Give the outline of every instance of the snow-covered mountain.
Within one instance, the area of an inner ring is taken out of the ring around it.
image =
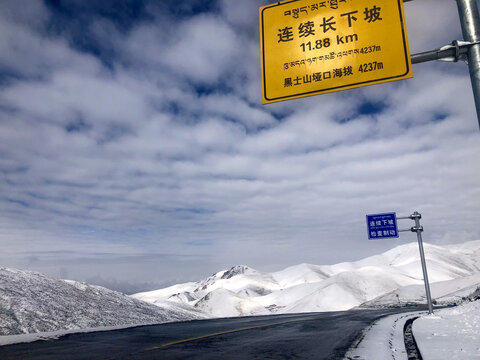
[[[159,302],[155,306],[130,297],[121,293],[104,288],[74,281],[53,279],[39,273],[5,268],[0,268],[0,335],[7,335],[20,334],[112,326],[124,326],[141,324],[188,320],[204,318],[204,315],[187,305],[167,301]]]
[[[398,298],[392,292],[400,288],[413,287],[423,289],[423,277],[417,243],[411,243],[394,248],[387,252],[358,261],[323,266],[307,264],[293,266],[281,271],[272,273],[263,273],[246,266],[237,266],[217,273],[201,281],[175,285],[164,289],[135,294],[131,297],[156,304],[166,300],[188,305],[215,317],[255,315],[263,314],[347,310],[391,292],[390,301],[397,302]],[[480,280],[480,240],[462,244],[443,246],[424,244],[430,283],[443,282],[443,286],[434,284],[435,293],[445,297],[453,285],[452,279],[466,279],[456,284],[464,284],[466,288],[474,287]]]

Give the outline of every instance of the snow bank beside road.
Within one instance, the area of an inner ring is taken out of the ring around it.
[[[463,360],[472,359],[480,359],[480,299],[474,302],[465,303],[455,308],[436,310],[433,315],[426,315],[421,317],[413,322],[413,333],[421,353],[424,360],[453,359]]]
[[[391,315],[379,320],[363,331],[362,335],[358,340],[347,352],[343,360],[373,360],[380,359],[407,360],[407,355],[404,342],[404,335],[403,331],[405,322],[409,319],[419,316],[425,312],[410,312]]]
[[[392,315],[381,319],[365,329],[361,337],[345,355],[344,360],[373,360],[380,359],[407,360],[407,356],[404,343],[404,335],[403,331],[405,322],[410,318],[419,317],[413,323],[413,332],[417,345],[424,360],[437,360],[441,359],[456,360],[465,360],[480,359],[480,300],[463,304],[454,308],[435,310],[433,315],[428,315],[425,311],[399,314]]]

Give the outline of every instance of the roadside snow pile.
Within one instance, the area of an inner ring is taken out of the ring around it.
[[[132,298],[124,294],[104,288],[74,281],[53,279],[35,272],[4,268],[0,268],[0,335],[8,335],[90,328],[159,323],[197,319],[204,317],[200,312],[186,305],[165,301],[157,306]]]
[[[423,312],[411,312],[391,315],[383,318],[377,321],[363,331],[361,335],[358,339],[347,352],[342,360],[352,360],[354,359],[365,360],[369,359],[374,360],[378,359],[407,360],[407,352],[405,348],[404,337],[404,326],[407,320],[420,316]]]
[[[480,300],[472,302],[465,303],[455,308],[436,310],[433,315],[426,315],[421,317],[413,322],[413,334],[424,360],[453,359],[463,360],[472,359],[480,359]]]
[[[131,295],[131,297],[160,305],[165,300],[192,306],[214,317],[226,317],[283,313],[335,311],[347,310],[374,299],[368,306],[388,306],[412,301],[423,302],[423,275],[416,242],[397,247],[384,253],[355,262],[347,262],[334,265],[323,265],[301,264],[273,273],[264,273],[245,266],[236,266],[230,269],[221,271],[201,281],[175,285],[168,288]],[[435,295],[441,297],[446,303],[470,293],[480,281],[480,240],[463,244],[444,246],[424,244],[430,281]]]

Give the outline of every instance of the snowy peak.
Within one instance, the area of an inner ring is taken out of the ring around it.
[[[208,286],[214,284],[220,280],[228,280],[232,278],[240,275],[249,276],[255,276],[260,273],[256,270],[244,265],[237,265],[239,266],[234,266],[229,269],[221,271],[216,273],[204,280],[199,283],[202,285],[197,287],[202,289],[200,290],[205,290]]]
[[[421,288],[423,284],[423,275],[419,256],[417,243],[411,243],[397,247],[379,255],[373,256],[354,262],[347,262],[331,265],[299,264],[274,273],[264,273],[243,265],[224,270],[196,283],[179,284],[169,288],[133,295],[133,297],[154,303],[160,299],[165,299],[192,306],[213,316],[238,316],[273,313],[304,312],[346,310],[384,295],[409,286]],[[455,281],[469,277],[466,285],[473,286],[471,282],[478,278],[473,275],[480,273],[480,240],[458,245],[440,246],[424,244],[430,282]]]
[[[235,266],[227,270],[221,271],[197,283],[193,290],[196,299],[200,293],[202,297],[207,293],[215,290],[219,288],[223,288],[235,293],[246,290],[259,291],[263,293],[278,289],[279,287],[271,275],[260,272],[247,266],[240,265],[242,266]]]
[[[256,273],[256,271],[248,267],[248,266],[241,265],[239,266],[235,266],[225,271],[221,277],[221,279],[229,279],[237,275],[249,273],[250,274]]]

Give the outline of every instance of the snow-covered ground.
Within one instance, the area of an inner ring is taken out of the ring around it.
[[[359,340],[347,353],[344,360],[375,360],[380,359],[407,360],[407,354],[405,348],[403,330],[405,322],[410,318],[419,317],[413,323],[413,332],[417,345],[424,360],[467,360],[480,359],[480,300],[470,302],[465,302],[456,307],[437,310],[431,316],[426,312],[415,312],[388,316],[378,321],[364,331],[363,335]]]
[[[169,301],[191,306],[213,317],[225,317],[282,313],[314,312],[347,310],[363,304],[368,307],[399,305],[410,302],[425,303],[423,276],[417,242],[397,247],[384,253],[355,262],[347,262],[334,265],[325,265],[301,264],[273,273],[264,273],[246,266],[236,266],[230,269],[221,271],[201,281],[175,285],[168,288],[131,295],[134,298],[156,304]],[[451,303],[475,290],[480,281],[480,240],[462,244],[443,246],[424,244],[429,275],[433,295],[441,303]]]
[[[466,303],[454,308],[444,309],[435,311],[433,315],[425,315],[421,317],[413,322],[413,333],[421,353],[424,360],[453,359],[463,360],[480,359],[480,300]]]

